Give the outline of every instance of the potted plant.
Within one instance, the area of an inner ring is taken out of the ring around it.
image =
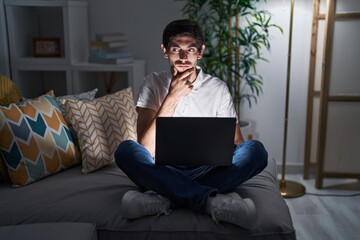
[[[240,114],[240,105],[247,101],[251,109],[252,103],[257,103],[257,99],[263,91],[263,77],[257,73],[256,68],[258,61],[267,61],[263,56],[262,49],[270,50],[270,40],[269,29],[276,28],[282,32],[282,30],[278,25],[271,23],[271,14],[265,10],[257,10],[257,4],[262,0],[182,0],[186,2],[182,9],[184,15],[190,19],[196,20],[202,27],[206,38],[206,48],[203,59],[200,63],[204,71],[225,81],[227,84],[232,95],[237,113]],[[241,121],[242,124],[246,122]]]

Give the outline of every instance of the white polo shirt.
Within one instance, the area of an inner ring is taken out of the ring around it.
[[[179,102],[176,108],[173,116],[176,117],[237,117],[230,92],[225,82],[217,78],[203,72],[201,68],[197,67],[200,71],[199,72],[192,91]],[[153,109],[156,113],[159,109],[168,92],[172,76],[170,72],[163,72],[155,73],[155,72],[145,77],[142,89],[139,96],[137,107]]]

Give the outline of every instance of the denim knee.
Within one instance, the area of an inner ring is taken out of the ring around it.
[[[120,163],[123,163],[126,158],[128,157],[126,157],[129,152],[129,150],[134,143],[134,141],[132,140],[126,140],[121,142],[114,153],[115,162],[120,168]]]
[[[241,145],[239,145],[237,150],[239,150],[238,154],[242,155],[242,153],[245,153],[249,157],[248,159],[251,163],[256,169],[263,170],[267,165],[268,154],[264,146],[260,141],[256,140],[249,140],[247,141]]]
[[[250,140],[252,141],[247,141],[251,144],[252,144],[256,152],[255,156],[258,163],[258,165],[260,169],[264,169],[267,166],[268,162],[268,153],[264,146],[260,141],[256,140]]]

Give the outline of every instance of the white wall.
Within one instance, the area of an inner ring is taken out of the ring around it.
[[[168,62],[163,59],[160,49],[163,28],[171,21],[175,19],[183,18],[181,10],[184,3],[173,0],[88,0],[89,6],[89,32],[91,38],[96,33],[113,32],[117,31],[124,32],[128,37],[133,55],[137,58],[146,60],[145,74],[155,71],[168,70]],[[267,63],[263,62],[259,64],[258,71],[264,78],[264,93],[258,100],[258,104],[249,109],[245,104],[241,112],[241,118],[256,121],[256,135],[265,145],[270,155],[273,155],[280,165],[282,160],[286,79],[287,59],[290,13],[290,0],[272,0],[262,4],[263,8],[269,10],[273,15],[273,21],[284,29],[283,35],[278,31],[272,31],[272,49],[270,53],[266,53],[266,58],[270,61]],[[308,74],[310,55],[310,47],[312,20],[312,0],[295,0],[292,53],[289,111],[287,153],[287,165],[303,166],[307,94]],[[0,0],[0,47],[6,45],[4,25],[3,0]],[[0,52],[0,73],[8,72],[8,56],[5,47]],[[338,2],[338,9],[349,11],[355,3],[359,4],[358,0],[342,0]],[[322,0],[321,10],[324,11],[326,0]]]
[[[146,62],[146,67],[145,74],[155,71],[159,71],[168,70],[168,65],[160,51],[160,46],[162,42],[162,31],[169,22],[176,19],[183,18],[181,10],[184,3],[172,0],[120,0],[89,0],[89,26],[90,36],[93,37],[95,33],[116,32],[124,32],[130,41],[130,47],[135,58],[144,59]]]
[[[119,31],[126,33],[131,43],[131,48],[135,57],[146,60],[146,73],[168,69],[168,63],[163,59],[160,49],[163,28],[166,24],[175,19],[183,18],[181,10],[183,3],[172,0],[121,0],[89,0],[89,23],[91,36],[98,32]],[[260,64],[258,68],[259,73],[264,77],[264,93],[258,100],[258,104],[249,109],[245,104],[241,113],[242,118],[256,120],[256,131],[260,140],[264,143],[270,154],[281,164],[282,155],[284,120],[287,55],[290,15],[290,0],[272,0],[262,5],[273,14],[273,21],[284,29],[284,35],[277,31],[272,32],[272,51],[265,55],[269,62]],[[311,34],[312,12],[312,0],[297,0],[295,4],[293,42],[293,51],[292,56],[289,115],[287,161],[288,165],[303,165],[306,110],[307,86]]]
[[[244,118],[254,119],[256,122],[256,131],[259,132],[259,139],[263,141],[270,153],[280,163],[282,159],[285,110],[285,104],[287,69],[290,17],[290,0],[273,0],[261,5],[273,14],[273,21],[283,28],[284,32],[282,35],[279,31],[272,31],[272,46],[271,53],[265,55],[269,63],[263,62],[259,64],[258,71],[264,78],[264,93],[257,104],[250,109],[245,105],[241,113]],[[310,50],[312,19],[312,0],[296,0],[294,7],[293,30],[290,74],[289,110],[288,117],[287,150],[286,159],[288,165],[303,165],[304,153],[305,137],[308,73],[310,57]]]

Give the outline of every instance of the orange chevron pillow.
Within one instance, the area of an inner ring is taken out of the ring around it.
[[[14,187],[23,186],[70,167],[80,162],[79,154],[74,145],[74,140],[71,135],[67,124],[65,121],[54,96],[53,91],[51,91],[46,94],[17,104],[13,103],[5,106],[0,106],[0,151],[8,169],[9,175]]]
[[[137,137],[136,126],[137,118],[137,114],[134,103],[131,87],[112,94],[97,98],[91,101],[71,100],[66,100],[66,106],[69,119],[75,130],[78,138],[82,161],[82,172],[85,174],[91,172],[108,165],[114,162],[114,153],[118,145],[124,140],[131,139],[136,141]]]

